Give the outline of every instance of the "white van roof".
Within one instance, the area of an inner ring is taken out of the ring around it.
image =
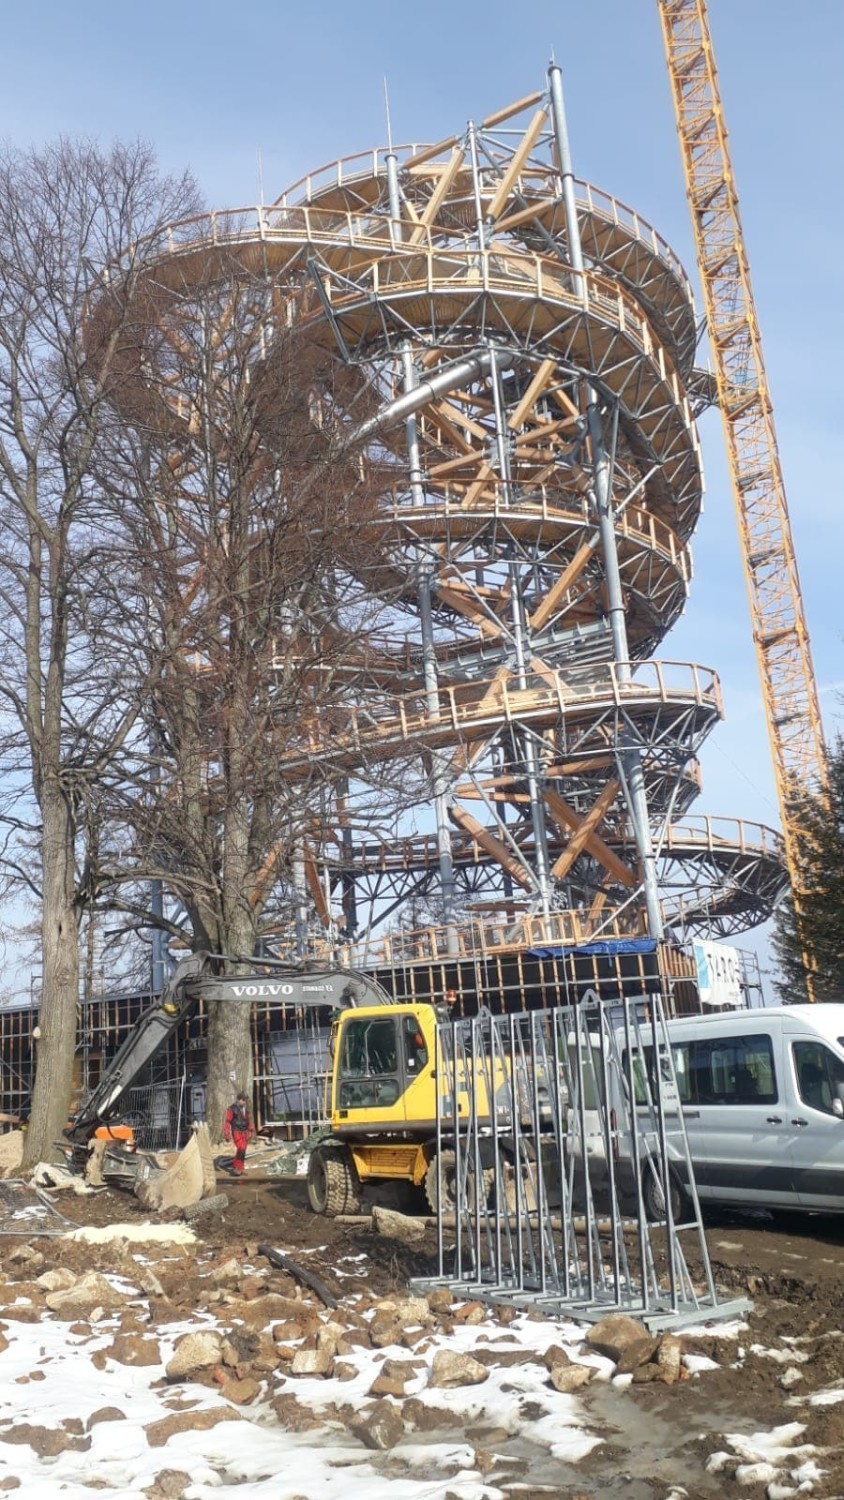
[[[671,1034],[700,1029],[717,1034],[734,1031],[738,1022],[743,1030],[762,1029],[775,1019],[785,1031],[811,1031],[844,1046],[844,1003],[805,1003],[787,1006],[719,1011],[715,1013],[680,1017],[668,1021]]]

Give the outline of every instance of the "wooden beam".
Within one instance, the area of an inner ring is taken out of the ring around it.
[[[532,890],[535,885],[527,870],[508,847],[487,829],[464,808],[455,803],[449,809],[450,818],[456,825],[471,836],[479,846],[487,853],[520,885],[525,889]]]
[[[458,146],[454,150],[439,179],[420,217],[418,226],[413,229],[407,240],[408,244],[415,245],[425,236],[426,232],[434,223],[440,208],[464,162],[464,151]]]
[[[497,789],[485,791],[483,796],[474,783],[465,782],[457,784],[454,794],[468,800],[483,800],[506,803],[517,807],[530,805],[530,798],[527,793],[517,792]]]
[[[552,788],[546,791],[545,800],[550,812],[562,831],[571,831],[573,836],[566,848],[555,863],[552,872],[557,878],[563,878],[584,849],[588,849],[617,881],[630,888],[638,884],[638,877],[600,837],[596,830],[617,795],[620,784],[612,779],[606,785],[590,812],[583,819]]]
[[[479,469],[476,480],[467,488],[464,498],[463,509],[471,509],[478,500],[483,498],[487,485],[493,474],[491,466],[488,462],[484,462]]]
[[[488,442],[489,434],[487,430],[457,406],[448,401],[439,401],[434,409],[484,442]]]
[[[486,117],[481,123],[480,129],[488,129],[501,123],[537,103],[542,97],[542,91],[536,91],[501,109]]]
[[[283,848],[282,840],[277,840],[271,848],[257,874],[249,899],[250,904],[253,908],[264,901],[276,875]]]
[[[528,387],[508,421],[508,425],[511,430],[515,430],[523,424],[525,417],[535,404],[539,396],[552,380],[556,369],[556,361],[549,358],[542,361],[535,373]]]
[[[552,392],[552,398],[560,408],[568,414],[578,418],[582,415],[578,408],[563,390],[558,388]]]
[[[606,769],[615,765],[615,757],[610,753],[598,753],[573,760],[555,764],[548,767],[545,774],[548,779],[558,778],[589,773],[598,769]]]
[[[597,920],[604,908],[608,899],[608,893],[602,887],[596,894],[589,908],[588,915],[589,922]]]
[[[437,582],[436,591],[440,601],[476,624],[481,633],[489,638],[500,639],[504,634],[504,627],[496,624],[488,618],[475,602],[460,591],[443,583]]]
[[[547,423],[530,428],[515,439],[514,445],[518,450],[532,444],[537,444],[565,429],[571,428],[576,423],[574,418],[567,416],[556,421]],[[520,458],[524,458],[526,454],[520,453]]]
[[[428,468],[429,478],[439,478],[457,470],[465,468],[470,465],[477,465],[478,453],[474,450],[467,453],[462,453],[458,457],[442,461]]]
[[[533,630],[541,630],[561,603],[567,593],[577,580],[592,557],[598,545],[599,538],[596,532],[594,537],[580,547],[531,616],[529,623]]]
[[[487,210],[487,218],[496,219],[504,206],[517,179],[547,119],[547,111],[543,108],[536,112],[529,124],[519,145],[516,150]]]
[[[547,804],[559,825],[566,827],[560,810],[565,807],[567,814],[572,814],[577,826],[573,827],[571,839],[552,867],[552,874],[559,879],[563,879],[586,847],[590,844],[595,832],[618,794],[620,783],[614,780],[607,782],[590,811],[581,819],[553,790],[546,793]]]
[[[453,422],[446,416],[443,409],[429,406],[421,409],[419,415],[419,428],[429,442],[435,441],[434,436],[434,429],[444,430],[458,448],[467,454],[474,455],[480,460],[481,454],[468,440],[461,429],[455,426]]]
[[[560,680],[556,670],[541,658],[532,655],[529,661],[530,668],[538,677],[547,682],[554,691],[559,693],[561,691]]]
[[[404,166],[405,170],[411,171],[456,145],[458,138],[455,134],[437,143],[421,150],[405,161]]]
[[[546,199],[536,201],[531,205],[497,220],[496,227],[496,236],[525,222],[535,219],[542,219],[553,205]],[[491,248],[495,247],[494,241]],[[506,247],[512,249],[512,245]]]
[[[456,563],[446,563],[438,576],[439,581],[469,598],[490,601],[493,606],[503,606],[509,602],[511,591],[510,582],[496,585],[477,584],[471,587],[463,577]]]
[[[325,927],[330,926],[330,913],[326,899],[324,889],[320,880],[314,857],[310,854],[305,857],[304,866],[307,883],[318,915]]]

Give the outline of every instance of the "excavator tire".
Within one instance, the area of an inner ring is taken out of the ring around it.
[[[361,1190],[353,1165],[347,1153],[342,1149],[321,1147],[314,1150],[311,1155],[307,1180],[307,1189],[310,1206],[315,1213],[333,1217],[344,1214],[357,1214],[361,1208]]]
[[[452,1212],[455,1208],[455,1153],[451,1150],[444,1150],[429,1161],[424,1181],[424,1190],[432,1213],[438,1213],[440,1191],[443,1190],[444,1200],[443,1206],[445,1212]],[[492,1170],[485,1170],[482,1174],[482,1203],[487,1201],[493,1184],[494,1174]],[[466,1185],[468,1202],[472,1204],[474,1196],[474,1172],[468,1171]]]

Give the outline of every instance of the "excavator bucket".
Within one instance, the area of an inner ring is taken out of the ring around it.
[[[135,1195],[146,1208],[155,1212],[175,1207],[184,1208],[193,1205],[216,1192],[216,1180],[209,1134],[206,1126],[197,1129],[186,1146],[169,1166],[162,1169],[156,1167],[152,1157],[142,1157],[142,1166],[134,1185]]]

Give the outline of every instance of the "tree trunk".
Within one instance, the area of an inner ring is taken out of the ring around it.
[[[51,1156],[53,1143],[61,1138],[68,1119],[76,1041],[79,988],[79,927],[73,900],[75,866],[74,861],[72,811],[59,787],[45,788],[42,798],[44,880],[41,927],[42,941],[42,996],[38,1019],[41,1035],[37,1045],[35,1078],[29,1127],[25,1144],[23,1163],[25,1168]]]
[[[254,1075],[252,1048],[252,1006],[235,1002],[217,1001],[209,1005],[206,1121],[213,1141],[221,1140],[226,1109],[240,1090],[246,1092],[251,1104]],[[246,904],[242,903],[222,932],[222,951],[240,955],[253,954],[256,940],[255,921]]]

